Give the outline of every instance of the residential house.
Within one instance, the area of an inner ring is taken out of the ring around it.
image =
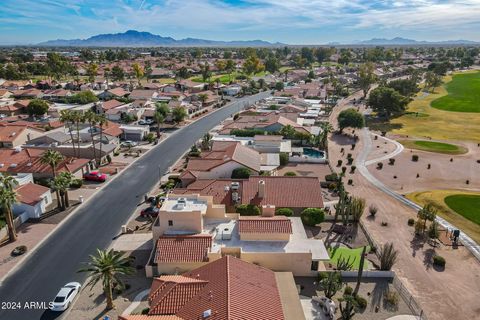
[[[11,124],[0,124],[0,148],[14,148],[20,146],[24,144],[29,140],[40,136],[44,134],[44,131],[31,126],[24,125],[20,124],[13,123]]]
[[[13,204],[12,211],[15,216],[20,216],[22,223],[29,219],[37,219],[41,217],[41,215],[47,212],[47,208],[52,204],[52,196],[50,188],[41,185],[35,184],[32,182],[28,182],[28,183],[20,185],[15,189],[17,196],[17,203]]]
[[[254,264],[243,261],[231,255],[227,255],[215,261],[180,275],[163,275],[153,279],[148,301],[150,306],[148,314],[144,315],[125,315],[119,316],[119,320],[141,320],[180,319],[187,320],[206,319],[210,318],[231,320],[236,319],[291,320],[304,320],[303,310],[298,296],[296,292],[296,286],[292,274],[288,272],[275,272]]]
[[[130,92],[121,87],[111,89],[107,90],[105,90],[96,96],[102,100],[107,100],[111,99],[122,98],[127,97],[130,93]]]

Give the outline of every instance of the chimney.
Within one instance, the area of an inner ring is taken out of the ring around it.
[[[262,217],[274,217],[275,215],[275,205],[262,205]]]
[[[258,184],[258,197],[263,199],[265,196],[265,182],[264,180],[260,180]]]

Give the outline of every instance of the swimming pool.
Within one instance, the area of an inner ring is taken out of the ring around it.
[[[315,149],[309,148],[303,148],[303,153],[304,155],[312,158],[325,159],[325,155],[324,151],[320,151]]]

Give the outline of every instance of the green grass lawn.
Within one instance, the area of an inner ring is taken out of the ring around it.
[[[353,260],[353,265],[352,269],[357,270],[359,269],[361,254],[363,250],[363,246],[355,249],[352,249],[344,247],[339,247],[337,248],[329,248],[330,262],[335,265],[336,265],[340,257],[342,257],[347,260],[350,259],[351,263]],[[368,268],[368,264],[366,261],[364,265],[364,270]],[[366,253],[370,252],[370,248],[368,245],[367,248]]]
[[[451,82],[449,82],[445,85],[448,95],[444,96],[432,101],[431,106],[438,109],[442,110],[460,112],[469,112],[480,113],[480,72],[474,73],[455,74]]]
[[[444,201],[448,207],[464,217],[469,220],[479,225],[480,225],[480,195],[472,195],[458,194],[456,195],[452,195],[445,197]]]
[[[441,153],[446,154],[462,154],[467,152],[468,150],[461,146],[445,143],[432,141],[418,140],[400,140],[399,142],[403,144],[404,146],[408,148],[431,152]]]

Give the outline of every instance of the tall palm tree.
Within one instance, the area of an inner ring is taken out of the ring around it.
[[[156,128],[157,138],[160,138],[160,126],[165,120],[164,116],[161,112],[157,110],[154,114],[154,118],[157,124]]]
[[[57,200],[58,207],[64,210],[69,207],[69,201],[68,190],[73,180],[73,175],[69,172],[61,172],[52,180],[51,185],[52,189],[58,192],[59,196]]]
[[[92,110],[87,110],[89,111],[85,112],[84,117],[85,121],[89,124],[89,128],[93,153],[93,158],[96,159],[96,151],[94,139],[95,131],[96,126],[98,117],[97,116]]]
[[[112,292],[113,288],[113,283],[123,284],[118,275],[127,275],[134,274],[135,270],[130,265],[132,260],[131,257],[126,258],[122,252],[115,251],[112,249],[108,250],[103,250],[97,249],[97,255],[90,255],[91,261],[87,263],[88,266],[79,270],[78,272],[88,272],[91,278],[86,285],[92,288],[101,280],[107,303],[106,309],[109,310],[114,308]]]
[[[84,123],[85,119],[82,113],[77,111],[73,111],[72,114],[72,120],[75,124],[76,128],[77,144],[77,150],[78,152],[77,157],[80,157],[80,124]]]
[[[333,131],[333,127],[329,122],[325,122],[320,125],[322,131],[320,134],[320,145],[322,149],[327,150],[328,146],[328,135]]]
[[[13,177],[9,176],[5,176],[0,174],[0,183],[1,187],[0,192],[0,207],[4,214],[8,229],[9,239],[12,242],[17,240],[17,236],[13,219],[13,214],[11,209],[14,203],[16,203],[16,193],[14,190],[14,186],[18,183]]]
[[[108,124],[107,118],[106,118],[105,114],[101,114],[96,116],[96,121],[100,129],[100,148],[99,152],[98,166],[102,165],[101,164],[103,147],[103,138],[104,126]]]
[[[58,164],[65,158],[59,152],[51,149],[49,149],[42,153],[41,157],[40,159],[43,164],[47,164],[50,165],[51,169],[52,169],[53,177],[56,177],[57,171],[56,172]]]
[[[62,110],[60,113],[60,121],[64,122],[63,123],[67,124],[69,132],[71,139],[72,147],[73,151],[73,155],[74,157],[78,155],[76,155],[75,142],[73,136],[73,128],[74,122],[73,115],[71,110]]]

